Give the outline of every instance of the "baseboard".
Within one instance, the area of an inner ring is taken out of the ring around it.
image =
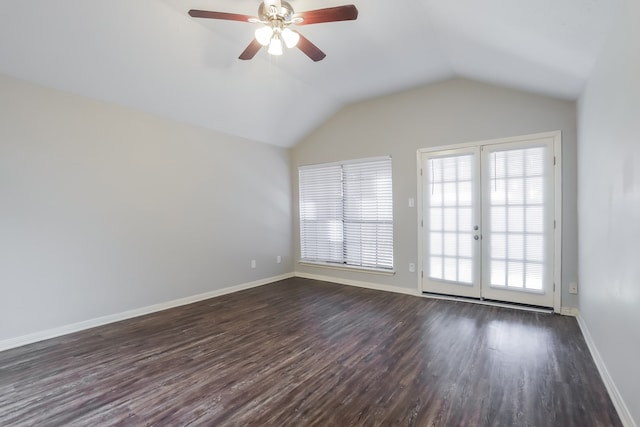
[[[599,352],[584,320],[576,308],[576,318],[590,352],[611,399],[615,407],[624,427],[637,427],[637,425],[633,419],[630,412],[620,394]]]
[[[304,278],[335,283],[344,285],[364,288],[383,291],[405,294],[416,296],[418,294],[417,290],[410,289],[393,286],[378,284],[369,282],[357,281],[346,279],[329,276],[325,276],[307,273],[305,272],[295,272],[293,276]]]
[[[294,273],[287,273],[285,274],[271,277],[191,296],[110,315],[100,317],[55,328],[1,341],[0,342],[0,351],[2,351],[65,335],[99,326],[124,320],[184,305],[260,286],[293,277]]]
[[[559,314],[567,316],[571,316],[576,317],[578,316],[578,309],[573,307],[561,307]]]

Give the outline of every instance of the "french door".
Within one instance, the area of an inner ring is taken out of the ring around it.
[[[426,292],[503,301],[549,307],[554,307],[555,191],[554,181],[556,173],[554,162],[555,135],[543,137],[524,137],[503,142],[478,144],[461,148],[421,152],[422,184],[422,266],[421,289]]]

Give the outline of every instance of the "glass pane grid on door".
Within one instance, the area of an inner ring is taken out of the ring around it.
[[[490,286],[538,292],[542,292],[546,257],[545,248],[545,169],[546,147],[536,147],[524,149],[494,152],[489,155],[490,229]]]
[[[433,279],[472,284],[473,280],[473,238],[472,209],[473,195],[472,167],[473,155],[462,155],[430,159],[430,176],[429,215],[428,233],[429,243],[429,255],[428,276]]]

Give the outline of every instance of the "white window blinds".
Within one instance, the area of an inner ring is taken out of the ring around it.
[[[299,170],[301,255],[304,260],[323,261],[339,263],[343,263],[343,217],[342,194],[342,169],[340,165],[330,165],[332,166],[302,168]]]
[[[335,263],[359,267],[391,270],[393,266],[393,220],[392,197],[392,174],[391,159],[389,157],[359,161],[299,167],[301,257],[307,261]]]
[[[496,286],[537,291],[542,291],[545,275],[545,270],[549,271],[551,251],[546,233],[545,218],[552,215],[547,199],[551,197],[551,192],[549,174],[545,166],[548,155],[545,146],[532,148],[492,152],[489,157],[490,190],[490,248],[491,258],[490,269],[491,285]]]
[[[429,278],[472,284],[473,280],[473,237],[474,233],[473,224],[473,155],[464,154],[430,159],[428,177],[430,184],[428,201],[429,207],[429,220],[427,224],[429,232]]]

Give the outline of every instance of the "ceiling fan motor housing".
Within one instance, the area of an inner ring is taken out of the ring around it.
[[[264,2],[261,2],[258,11],[258,15],[260,20],[270,22],[274,20],[278,20],[284,23],[288,23],[292,20],[294,13],[293,7],[289,3],[285,1],[281,1],[281,7],[278,12],[276,5],[271,5],[267,7]]]

